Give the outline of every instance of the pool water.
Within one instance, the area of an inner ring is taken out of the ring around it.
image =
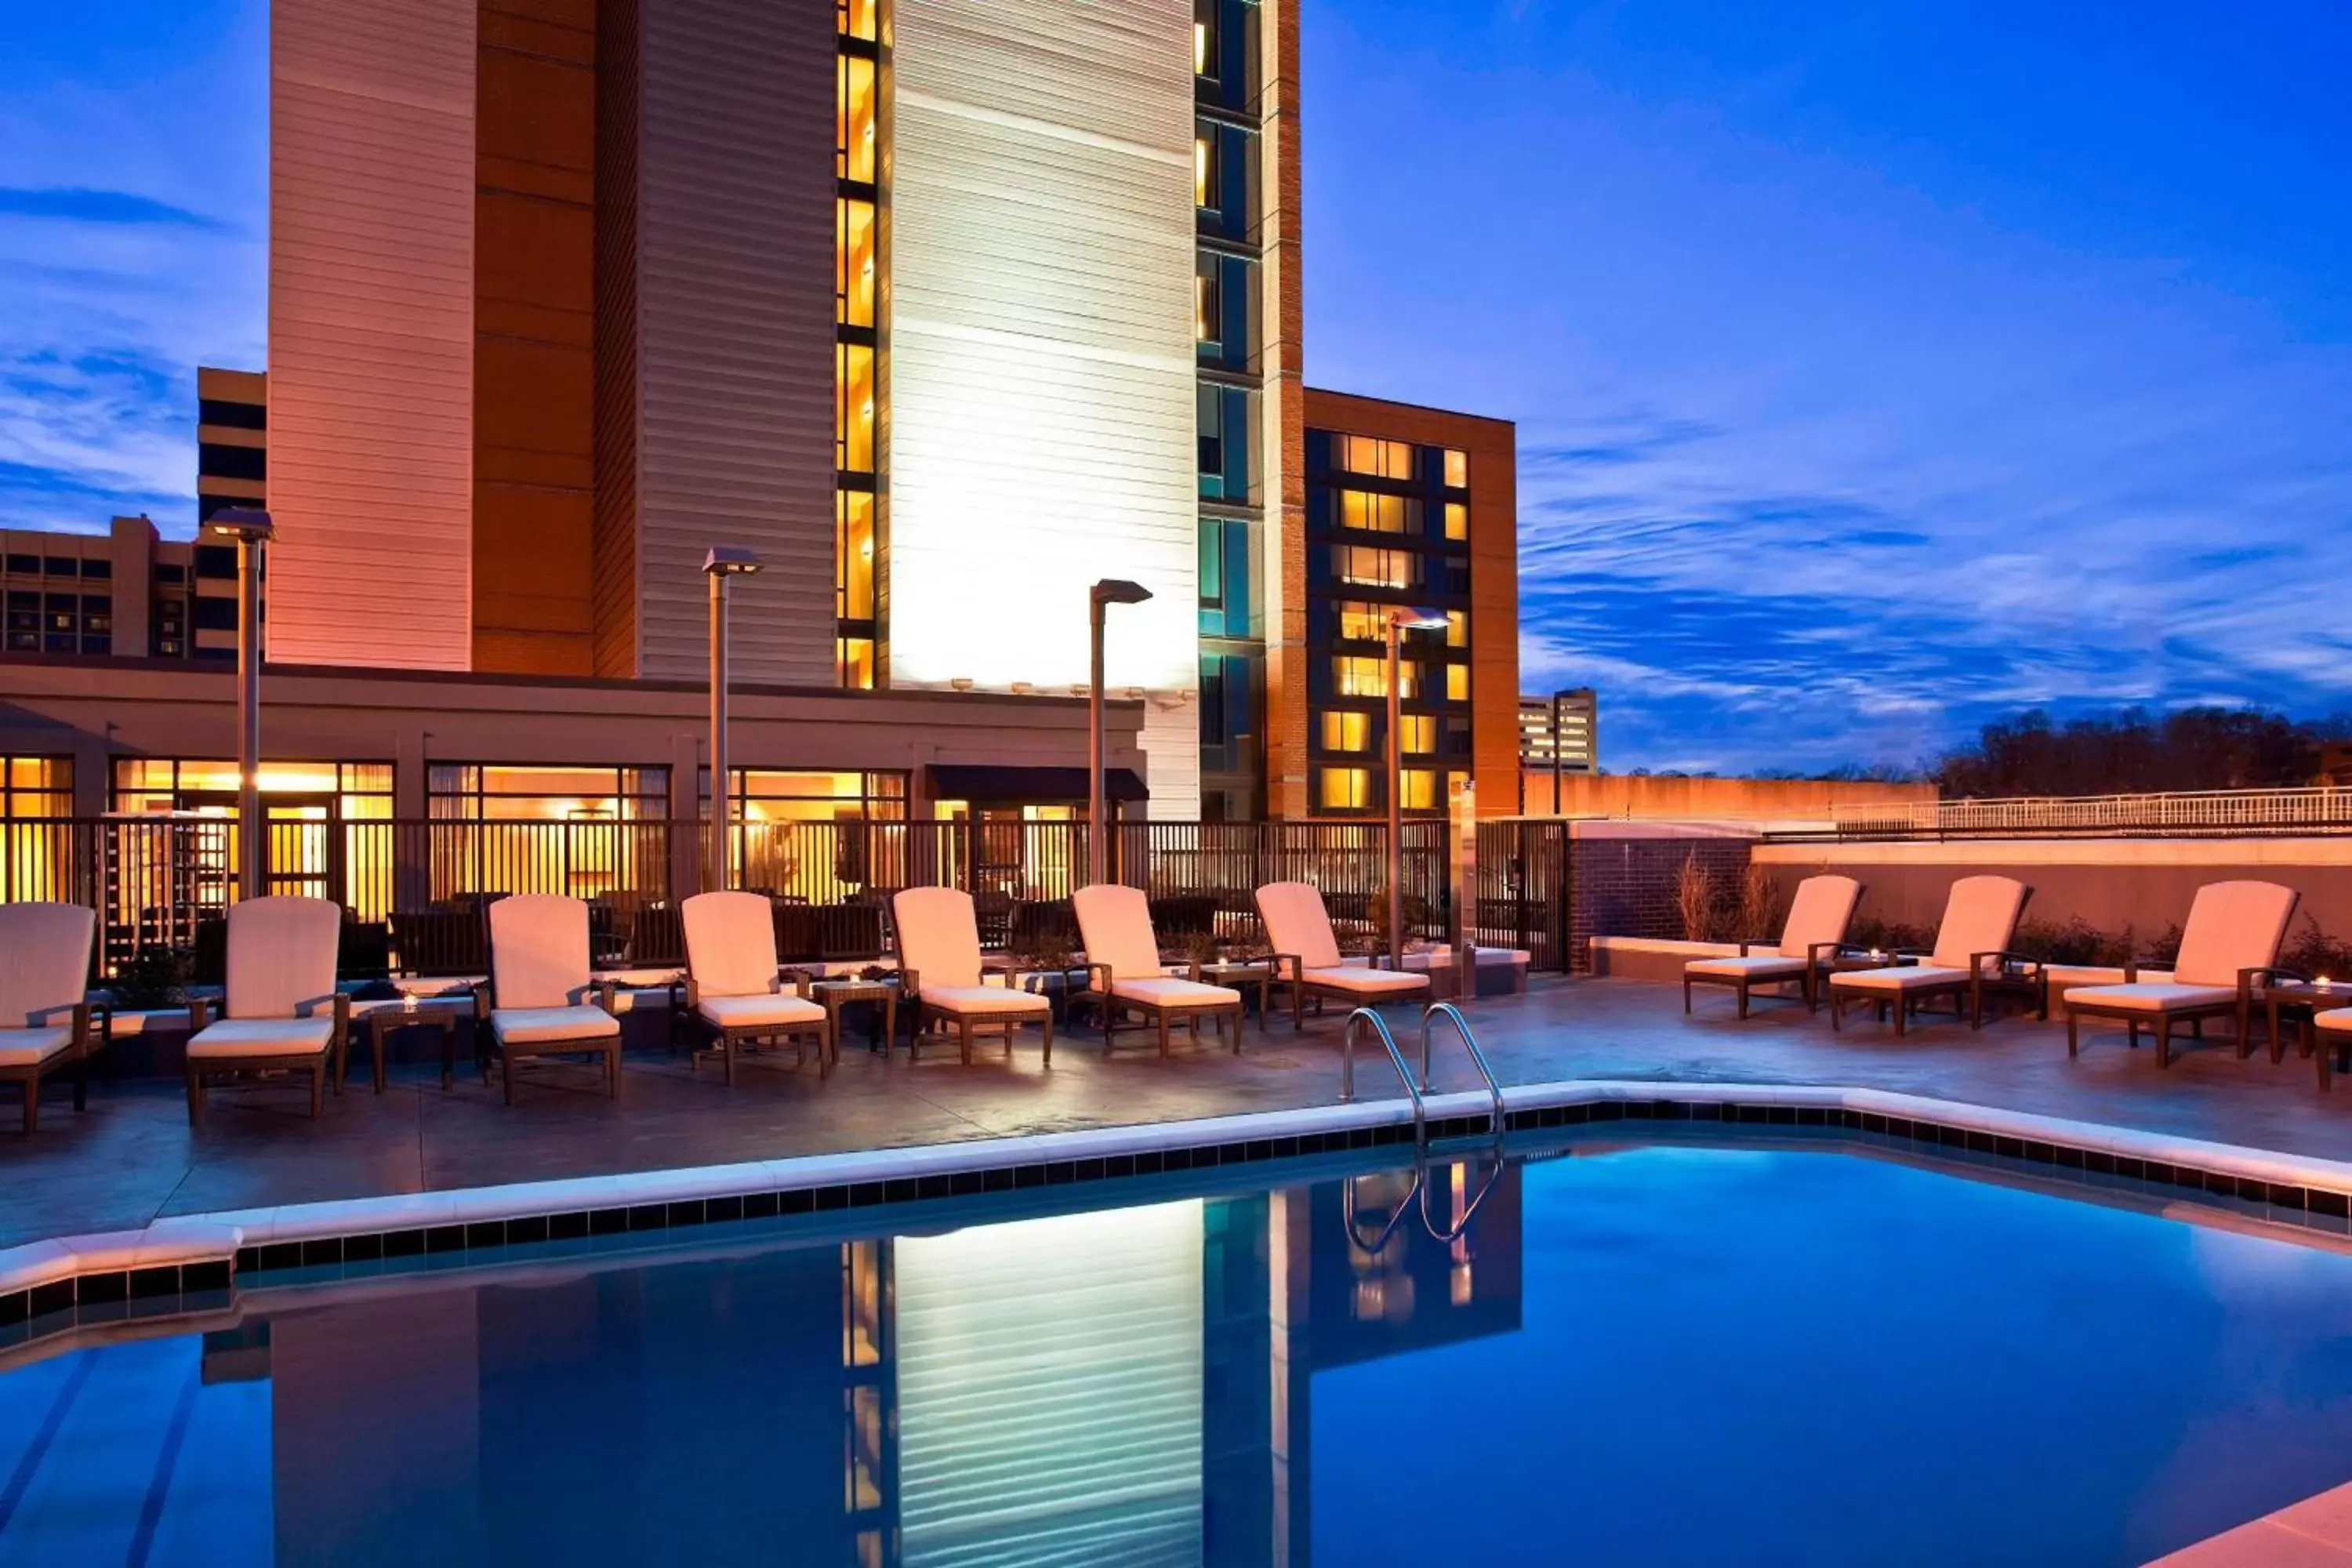
[[[1126,1207],[1060,1213],[928,1207],[893,1237],[820,1231],[808,1220],[699,1228],[660,1253],[519,1249],[498,1266],[263,1284],[221,1312],[134,1340],[18,1360],[0,1376],[0,1563],[1059,1564],[1805,1563],[2137,1563],[2352,1479],[2352,1256],[2258,1227],[2225,1227],[2050,1192],[2014,1173],[1935,1169],[1831,1142],[1574,1147],[1564,1159],[1451,1164],[1232,1194],[1135,1183]]]

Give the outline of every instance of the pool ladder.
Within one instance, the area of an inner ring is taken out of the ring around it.
[[[1412,1101],[1416,1149],[1427,1149],[1426,1096],[1430,1086],[1433,1026],[1441,1017],[1451,1022],[1486,1089],[1491,1100],[1491,1132],[1499,1139],[1506,1128],[1505,1109],[1497,1082],[1466,1020],[1453,1003],[1438,1002],[1425,1006],[1421,1022],[1421,1061],[1418,1086],[1385,1020],[1370,1007],[1359,1006],[1349,1015],[1343,1037],[1341,1100],[1348,1103],[1354,1099],[1353,1061],[1359,1033],[1368,1027],[1380,1041]]]

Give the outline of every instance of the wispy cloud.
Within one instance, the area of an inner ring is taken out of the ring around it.
[[[13,218],[109,225],[180,226],[215,232],[229,232],[231,225],[178,205],[127,192],[67,187],[28,188],[0,188],[0,220]]]

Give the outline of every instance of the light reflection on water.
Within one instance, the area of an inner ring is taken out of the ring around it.
[[[1534,1165],[1465,1163],[1233,1195],[1159,1195],[1121,1209],[1016,1217],[874,1239],[719,1228],[658,1258],[520,1256],[512,1267],[256,1291],[207,1331],[70,1352],[0,1374],[0,1563],[688,1563],[1324,1565],[1468,1562],[2136,1563],[2352,1478],[2352,1256],[1816,1147],[1606,1147]]]

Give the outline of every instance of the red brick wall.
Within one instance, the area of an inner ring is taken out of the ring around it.
[[[1573,844],[1570,934],[1573,968],[1578,972],[1590,971],[1589,940],[1597,934],[1675,940],[1685,936],[1675,898],[1681,868],[1693,853],[1711,871],[1720,894],[1735,897],[1748,861],[1750,840],[1734,837],[1612,837],[1578,838]]]

